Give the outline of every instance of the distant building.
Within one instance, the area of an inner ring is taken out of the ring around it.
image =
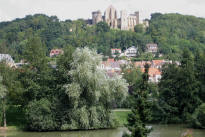
[[[130,30],[134,31],[134,27],[139,24],[139,12],[135,12],[134,14],[127,15],[126,11],[121,11],[120,26],[122,31],[123,30]]]
[[[112,5],[110,6],[106,9],[106,10],[104,14],[104,20],[111,28],[116,29],[118,28],[118,22],[117,11]]]
[[[50,52],[50,57],[57,56],[63,54],[65,52],[61,49],[52,49]]]
[[[92,24],[96,24],[102,21],[103,21],[102,15],[101,11],[94,11],[96,12],[92,12]]]
[[[149,77],[149,82],[156,83],[158,83],[161,78],[161,71],[159,69],[155,68],[149,68],[149,73],[148,71]],[[143,72],[144,72],[144,71],[143,70]]]
[[[140,61],[134,62],[134,64],[136,68],[140,68],[141,72],[144,72],[145,70],[145,64],[149,64],[150,65],[148,75],[149,73],[149,82],[156,83],[158,83],[160,80],[162,76],[161,75],[161,69],[164,64],[177,63],[179,62],[175,62],[167,60],[153,60],[151,61]],[[104,70],[106,72],[109,77],[111,77],[117,74],[120,75],[122,74],[121,66],[128,66],[128,68],[131,63],[132,65],[132,62],[126,60],[122,60],[116,61],[113,59],[110,58],[106,60],[108,61],[103,61],[99,67],[98,65],[98,68]]]
[[[146,52],[151,53],[157,53],[158,49],[158,45],[153,43],[150,43],[146,45]]]
[[[137,54],[137,48],[134,46],[133,46],[129,48],[124,51],[124,56],[131,57],[135,57]]]
[[[113,57],[116,57],[117,54],[121,55],[120,54],[122,53],[121,49],[111,49],[111,53]]]
[[[0,54],[0,62],[4,62],[5,60],[5,63],[12,67],[15,66],[15,63],[11,56],[8,54]]]
[[[116,74],[120,75],[121,73],[121,66],[124,65],[128,64],[128,62],[124,60],[115,61],[114,59],[107,59],[107,61],[103,61],[99,67],[100,69],[105,70],[105,71],[109,77],[111,77],[115,75]]]
[[[101,21],[105,21],[108,25],[109,26],[114,29],[118,29],[116,28],[123,30],[133,30],[134,32],[134,28],[138,23],[139,25],[139,12],[136,12],[133,14],[128,15],[126,11],[124,10],[121,11],[120,18],[118,18],[117,11],[112,5],[110,6],[109,6],[106,10],[103,17],[102,15],[103,14],[99,11],[92,12],[92,23],[93,25],[96,24]]]

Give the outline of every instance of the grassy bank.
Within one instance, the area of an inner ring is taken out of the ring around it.
[[[126,123],[127,125],[127,120],[128,114],[132,111],[128,109],[116,109],[111,111],[113,112],[113,113],[119,123],[119,127],[123,127]],[[22,130],[21,126],[17,127],[19,126],[8,126],[6,130],[12,131],[17,130]]]
[[[119,122],[119,126],[121,126],[121,127],[125,125],[126,123],[127,125],[127,119],[128,115],[131,111],[128,109],[115,109],[114,111],[113,109],[113,113],[115,117],[116,117],[118,122]]]

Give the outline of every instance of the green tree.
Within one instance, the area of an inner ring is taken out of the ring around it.
[[[194,65],[193,57],[191,53],[188,49],[184,49],[184,51],[182,57],[181,64],[178,66],[174,64],[170,64],[166,66],[162,69],[162,79],[160,80],[159,87],[159,91],[160,93],[159,98],[159,102],[161,107],[162,121],[167,123],[171,123],[188,122],[191,118],[191,116],[195,109],[196,108],[200,105],[201,101],[199,97],[199,83],[196,78],[195,76]]]
[[[115,122],[111,114],[112,103],[114,99],[118,99],[118,102],[127,92],[127,85],[125,81],[119,77],[108,78],[104,71],[100,70],[97,66],[99,66],[101,61],[102,57],[94,51],[88,49],[87,47],[83,49],[77,49],[73,54],[73,61],[71,64],[71,69],[68,73],[71,78],[71,82],[64,85],[65,89],[65,94],[67,98],[66,102],[69,104],[68,106],[69,113],[63,116],[69,118],[69,120],[63,122],[61,129],[86,129],[105,128],[109,128],[115,126]]]
[[[185,121],[189,120],[190,116],[199,105],[200,105],[201,101],[198,95],[199,93],[199,83],[196,78],[195,76],[194,65],[194,59],[191,53],[188,49],[184,49],[184,51],[182,55],[182,58],[180,68],[180,75],[178,81],[178,86],[180,87],[177,92],[178,92],[177,97],[179,102],[180,100],[179,109],[181,119]]]
[[[144,28],[145,29],[142,24],[138,24],[140,25],[136,25],[134,28],[134,31],[137,33],[144,33],[145,32]]]
[[[205,114],[205,104],[204,103],[202,104],[197,108],[196,109],[193,114],[191,120],[190,125],[191,123],[192,127],[196,128],[200,128],[204,129],[205,127],[205,118],[204,120]]]
[[[174,63],[172,64],[167,64],[163,66],[162,71],[162,77],[159,84],[159,93],[158,102],[154,105],[156,105],[156,110],[154,115],[155,115],[154,119],[159,120],[162,122],[167,123],[178,123],[180,122],[179,113],[180,115],[179,108],[179,102],[177,95],[178,97],[178,91],[177,91],[179,87],[177,86],[178,80],[180,73],[179,67]]]
[[[45,112],[45,107],[50,108],[50,105],[53,99],[55,86],[54,79],[53,71],[51,68],[50,64],[49,64],[46,56],[45,47],[40,38],[35,36],[30,38],[29,39],[27,45],[24,51],[24,55],[26,63],[20,70],[19,79],[22,85],[23,89],[23,97],[24,101],[22,105],[26,113],[25,114],[26,122],[27,120],[26,127],[30,130],[34,130],[45,131],[52,130],[56,129],[55,123],[55,119],[50,119],[51,115],[54,113],[50,114],[51,110],[52,110],[52,113],[54,109],[52,109],[48,111],[50,112]],[[33,113],[34,113],[34,111],[39,113],[38,116],[40,117],[35,117]],[[41,102],[45,102],[45,106],[41,105],[44,104]],[[44,116],[40,116],[40,114],[44,114]],[[42,120],[46,120],[41,122],[38,122]]]
[[[8,92],[7,88],[3,85],[3,78],[4,77],[0,76],[0,96],[2,108],[3,112],[2,110],[3,115],[4,127],[8,126],[7,125],[6,120],[6,101],[7,97],[6,97],[8,93],[6,92]]]
[[[126,79],[127,83],[129,84],[128,89],[129,93],[128,91],[128,96],[126,98],[123,103],[123,106],[121,107],[126,108],[131,108],[131,107],[133,104],[134,98],[133,100],[133,95],[132,95],[136,89],[135,88],[139,86],[140,82],[142,79],[142,73],[140,69],[141,68],[137,68],[133,65],[135,64],[131,64],[127,66],[127,65],[122,66],[121,68],[122,70],[123,78]]]
[[[151,130],[146,127],[146,122],[148,122],[151,118],[151,113],[150,109],[151,105],[149,99],[148,101],[148,96],[149,82],[148,84],[149,76],[148,72],[149,70],[149,65],[147,64],[145,64],[145,71],[142,76],[142,80],[138,88],[136,88],[134,93],[133,94],[135,103],[132,109],[131,115],[130,113],[128,116],[128,123],[127,125],[128,129],[131,133],[130,137],[147,137]],[[126,134],[125,134],[124,136],[130,136]]]
[[[196,77],[200,84],[199,85],[199,96],[202,101],[205,102],[205,92],[204,94],[205,90],[205,70],[204,72],[205,68],[205,55],[203,51],[202,52],[198,49],[195,54],[195,71]]]
[[[96,31],[102,33],[103,32],[107,32],[111,29],[110,28],[106,22],[101,22],[97,23],[96,27]]]
[[[53,111],[52,110],[52,105],[50,101],[47,99],[43,98],[37,101],[37,100],[30,101],[26,108],[25,117],[26,115],[27,123],[27,127],[25,127],[29,130],[38,131],[51,131],[56,130],[57,127]]]

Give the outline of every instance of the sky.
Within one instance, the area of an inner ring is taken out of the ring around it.
[[[159,12],[162,13],[178,13],[188,15],[193,15],[199,17],[205,17],[205,0],[0,0],[0,21],[8,21],[12,20],[16,18],[22,18],[28,15],[32,15],[38,13],[46,14],[50,16],[55,15],[61,20],[71,19],[73,20],[81,18],[86,19],[91,18],[92,11],[100,10],[103,14],[105,10],[109,5],[113,5],[117,9],[118,13],[118,18],[121,10],[127,10],[128,13],[133,13],[136,11],[140,11],[140,20],[147,18],[149,19],[151,13]]]

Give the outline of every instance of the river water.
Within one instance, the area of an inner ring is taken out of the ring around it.
[[[128,131],[127,130],[126,128],[116,128],[118,129],[100,130],[81,131],[74,131],[56,132],[30,132],[12,131],[2,132],[0,133],[0,137],[121,137],[124,131]],[[189,129],[186,128],[182,125],[152,125],[152,126],[154,130],[150,133],[149,137],[182,137],[180,136]],[[205,130],[201,130],[191,129],[193,134],[193,137],[205,137]]]

